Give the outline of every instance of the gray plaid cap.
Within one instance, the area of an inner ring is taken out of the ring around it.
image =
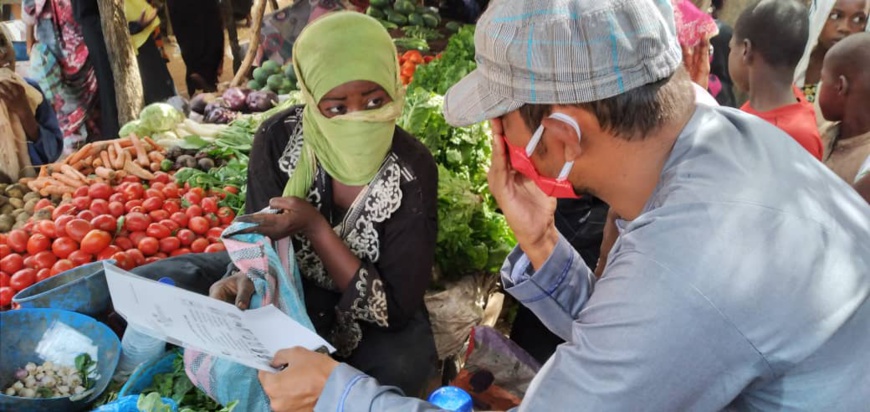
[[[445,97],[444,114],[447,122],[455,126],[466,126],[502,116],[527,104],[571,104],[598,101],[665,78],[673,74],[681,63],[682,53],[676,37],[671,0],[497,0],[492,2],[477,24],[475,39],[477,69],[451,88]]]

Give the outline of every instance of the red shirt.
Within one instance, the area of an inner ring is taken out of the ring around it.
[[[760,112],[753,109],[748,101],[741,107],[742,111],[755,115],[778,127],[787,133],[816,158],[822,160],[823,146],[817,126],[815,110],[812,104],[808,102],[803,94],[795,88],[794,92],[797,99],[797,103],[784,106],[765,112]]]

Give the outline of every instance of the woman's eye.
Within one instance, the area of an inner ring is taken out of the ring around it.
[[[345,106],[341,105],[336,106],[328,107],[327,112],[334,115],[340,115],[345,114],[347,110]]]
[[[840,16],[839,12],[833,12],[829,15],[829,19],[832,20],[839,20],[841,16]]]
[[[858,15],[860,16],[855,16],[852,20],[853,23],[859,25],[861,25],[866,24],[867,20],[867,18],[866,16],[862,16]]]
[[[367,104],[366,109],[368,110],[375,109],[381,107],[384,103],[384,99],[382,98],[377,98],[370,100]]]

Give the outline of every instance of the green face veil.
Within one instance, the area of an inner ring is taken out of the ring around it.
[[[284,196],[306,197],[314,179],[315,168],[318,162],[331,177],[344,184],[357,186],[368,184],[379,170],[391,147],[396,122],[402,111],[404,90],[400,81],[396,49],[387,31],[373,18],[357,12],[335,12],[317,19],[304,29],[294,45],[293,63],[306,106],[303,112],[303,148],[299,161],[284,190]],[[323,116],[318,108],[319,101],[334,88],[352,81],[369,81],[381,86],[394,101],[378,109],[354,112],[330,118]]]

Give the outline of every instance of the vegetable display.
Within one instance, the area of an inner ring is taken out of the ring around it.
[[[379,20],[388,30],[407,26],[413,26],[433,28],[437,28],[441,22],[441,18],[436,9],[425,7],[415,5],[411,0],[372,0],[366,14]]]
[[[247,86],[249,89],[263,91],[270,91],[277,94],[287,94],[292,91],[298,90],[296,74],[291,63],[282,67],[272,60],[268,60],[263,63],[261,67],[255,68],[252,74],[253,79],[248,82]]]
[[[87,391],[93,387],[95,382],[93,378],[96,364],[87,354],[81,354],[76,359],[76,367],[56,365],[48,360],[40,365],[30,363],[15,372],[16,381],[3,391],[6,395],[30,398],[82,397],[86,395]]]
[[[13,229],[19,228],[24,225],[33,214],[37,203],[41,198],[39,194],[30,190],[26,185],[16,184],[0,184],[0,233],[6,233]]]
[[[418,66],[429,63],[437,57],[431,56],[423,56],[418,50],[410,50],[398,56],[400,67],[400,74],[402,83],[406,86],[411,83],[414,74]]]

